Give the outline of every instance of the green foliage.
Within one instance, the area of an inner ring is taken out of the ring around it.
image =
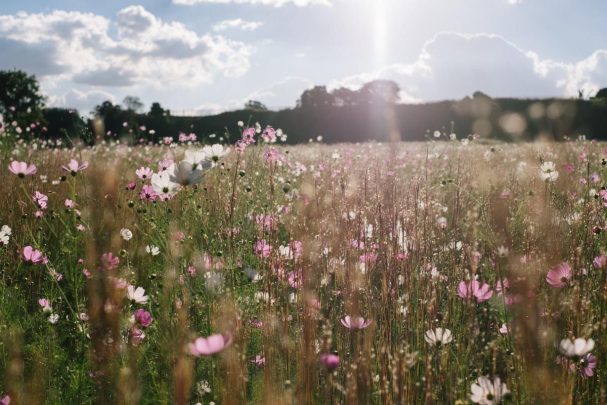
[[[4,117],[4,121],[8,123],[15,121],[17,125],[23,129],[30,127],[31,124],[36,124],[36,128],[32,128],[31,134],[40,133],[40,129],[45,123],[42,113],[45,97],[41,95],[38,82],[35,76],[31,75],[19,70],[2,70],[0,73],[0,112]]]

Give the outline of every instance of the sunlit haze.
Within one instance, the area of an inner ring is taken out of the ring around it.
[[[49,105],[77,108],[85,114],[104,99],[119,102],[127,95],[137,96],[148,106],[156,100],[178,114],[205,114],[238,108],[251,99],[258,100],[273,108],[293,107],[301,92],[315,85],[356,88],[371,79],[382,78],[395,80],[401,88],[400,101],[413,103],[432,100],[460,99],[478,89],[493,96],[540,97],[556,96],[577,97],[580,90],[591,96],[607,81],[607,8],[602,0],[571,1],[567,0],[174,0],[143,0],[131,4],[127,1],[24,0],[1,2],[0,10],[0,69],[20,69],[38,76]]]

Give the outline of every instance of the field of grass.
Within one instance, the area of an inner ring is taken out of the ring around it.
[[[264,142],[261,135],[245,129],[241,143],[210,148],[196,143],[131,147],[109,142],[90,148],[69,149],[36,143],[4,142],[1,156],[0,241],[0,403],[99,404],[230,404],[253,403],[292,404],[450,404],[455,403],[594,404],[607,403],[607,263],[605,171],[606,145],[580,141],[557,144],[485,144],[457,140],[411,144],[305,145],[287,147]]]

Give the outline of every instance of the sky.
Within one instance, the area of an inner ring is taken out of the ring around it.
[[[78,109],[84,116],[103,100],[119,103],[128,95],[140,97],[147,109],[155,100],[175,114],[210,114],[242,107],[248,99],[258,100],[273,108],[292,107],[305,89],[324,84],[330,89],[343,86],[354,89],[373,79],[390,79],[399,83],[401,101],[414,103],[450,99],[460,99],[478,90],[495,97],[577,97],[580,89],[588,97],[607,84],[607,5],[604,0],[133,0],[78,1],[74,0],[1,0],[0,5],[0,69],[21,69],[38,77],[48,105]]]

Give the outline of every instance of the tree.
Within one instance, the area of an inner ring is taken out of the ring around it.
[[[170,135],[172,131],[170,113],[169,109],[165,109],[157,102],[153,102],[146,117],[141,117],[145,120],[143,122],[148,129],[153,131],[148,132],[147,139],[154,141],[158,140],[162,136]]]
[[[45,118],[48,123],[48,131],[47,133],[49,138],[69,138],[73,140],[75,139],[82,138],[86,129],[86,125],[84,121],[80,116],[77,110],[61,108],[46,108],[43,112]]]
[[[35,127],[44,126],[44,119],[42,114],[45,98],[41,95],[38,82],[35,76],[26,73],[18,70],[12,70],[10,71],[0,71],[0,113],[2,113],[5,121],[9,122],[16,121],[20,127],[27,127],[33,124],[40,124]]]
[[[345,106],[351,106],[359,104],[360,98],[360,92],[356,91],[343,87],[331,91],[331,93],[334,97],[335,105],[340,107]]]
[[[363,102],[367,104],[396,104],[399,100],[399,96],[400,88],[396,82],[389,80],[375,80],[365,84],[359,91]]]
[[[480,91],[475,91],[473,94],[473,99],[486,99],[491,100],[491,97],[488,95]]]
[[[97,137],[104,137],[108,132],[114,135],[120,134],[125,130],[124,123],[130,126],[133,112],[128,110],[124,110],[118,105],[114,105],[110,100],[100,103],[102,104],[96,106],[92,112],[95,118],[94,122],[104,124],[102,125],[96,125],[93,129],[93,131]]]
[[[301,108],[318,108],[332,106],[335,104],[335,99],[333,95],[327,92],[326,86],[316,86],[311,89],[306,90],[301,96],[296,105]]]
[[[607,88],[601,88],[597,93],[594,98],[597,99],[607,99]]]
[[[132,96],[126,96],[123,101],[122,103],[125,108],[130,111],[135,113],[139,113],[143,110],[144,106],[143,102],[138,98],[140,97]]]
[[[158,119],[170,116],[170,111],[166,109],[163,108],[158,102],[154,102],[151,106],[149,111],[148,116],[152,118]]]
[[[244,109],[248,110],[259,111],[268,111],[268,109],[262,102],[255,100],[250,100],[245,103]]]

